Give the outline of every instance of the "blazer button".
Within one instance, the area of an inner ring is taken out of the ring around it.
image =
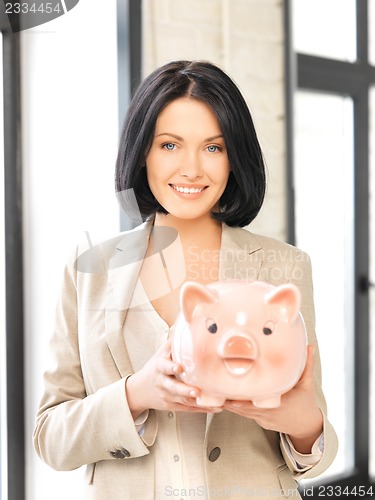
[[[114,458],[118,459],[122,459],[130,457],[130,455],[129,451],[123,448],[113,451],[110,452],[110,453]]]
[[[211,462],[215,462],[219,457],[221,453],[221,449],[218,447],[214,447],[216,448],[213,448],[208,457]]]

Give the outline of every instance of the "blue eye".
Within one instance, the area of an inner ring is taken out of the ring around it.
[[[219,147],[220,146],[213,145],[211,145],[207,147],[208,152],[213,153],[214,153],[221,150]]]
[[[172,143],[167,143],[163,145],[163,148],[169,151],[171,151],[175,149],[176,145]]]

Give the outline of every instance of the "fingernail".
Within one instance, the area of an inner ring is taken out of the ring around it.
[[[192,397],[197,397],[197,394],[195,390],[193,390],[189,392],[189,395]]]

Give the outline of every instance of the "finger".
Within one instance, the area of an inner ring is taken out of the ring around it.
[[[157,352],[159,353],[165,358],[171,359],[171,341],[172,340],[168,339],[166,341],[162,343]]]
[[[236,413],[242,414],[246,413],[246,415],[250,416],[254,416],[259,414],[259,411],[257,407],[255,407],[251,401],[236,401],[232,400],[230,401],[226,401],[223,406],[224,408]]]
[[[224,406],[228,408],[236,408],[240,409],[243,408],[244,404],[244,403],[240,401],[228,400],[226,402],[225,400]]]
[[[203,406],[198,404],[196,398],[192,398],[186,397],[181,399],[181,403],[186,407],[199,409],[200,411],[207,412],[219,413],[219,412],[223,411],[224,408],[221,406]]]
[[[224,404],[230,406],[237,408],[245,408],[243,407],[250,408],[256,408],[252,402],[253,401],[247,400],[226,400]]]
[[[175,397],[182,398],[196,398],[199,394],[199,390],[192,386],[186,384],[180,381],[173,376],[165,377],[163,384],[165,390]]]
[[[313,379],[314,363],[314,346],[312,345],[308,345],[307,348],[307,357],[305,367],[303,372],[300,378],[300,382],[305,381],[303,380]]]
[[[178,363],[172,360],[171,345],[171,340],[169,339],[163,343],[159,348],[157,352],[158,360],[158,367],[161,372],[167,375],[172,375],[181,374],[183,371],[183,367]]]
[[[197,402],[196,398],[187,397],[183,397],[181,401],[186,406],[199,408],[205,411],[209,411],[220,412],[223,410],[223,407],[219,406],[218,407],[204,406],[197,404]]]
[[[176,411],[180,411],[198,413],[211,413],[213,414],[218,413],[222,411],[222,408],[218,408],[214,407],[215,408],[197,406],[193,405],[185,405],[181,403],[174,403],[176,404],[172,405],[170,409]]]
[[[158,367],[159,371],[163,373],[165,375],[177,375],[182,373],[183,369],[181,365],[175,362],[170,359],[164,358],[163,357],[158,359]]]

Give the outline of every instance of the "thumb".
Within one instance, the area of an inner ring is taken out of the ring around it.
[[[170,358],[171,354],[171,341],[172,340],[168,339],[162,343],[159,347],[157,351],[158,354],[161,355],[166,358]]]
[[[311,380],[313,379],[314,363],[314,346],[312,345],[308,345],[307,348],[307,357],[305,367],[300,379],[300,382],[306,381],[310,379]]]

